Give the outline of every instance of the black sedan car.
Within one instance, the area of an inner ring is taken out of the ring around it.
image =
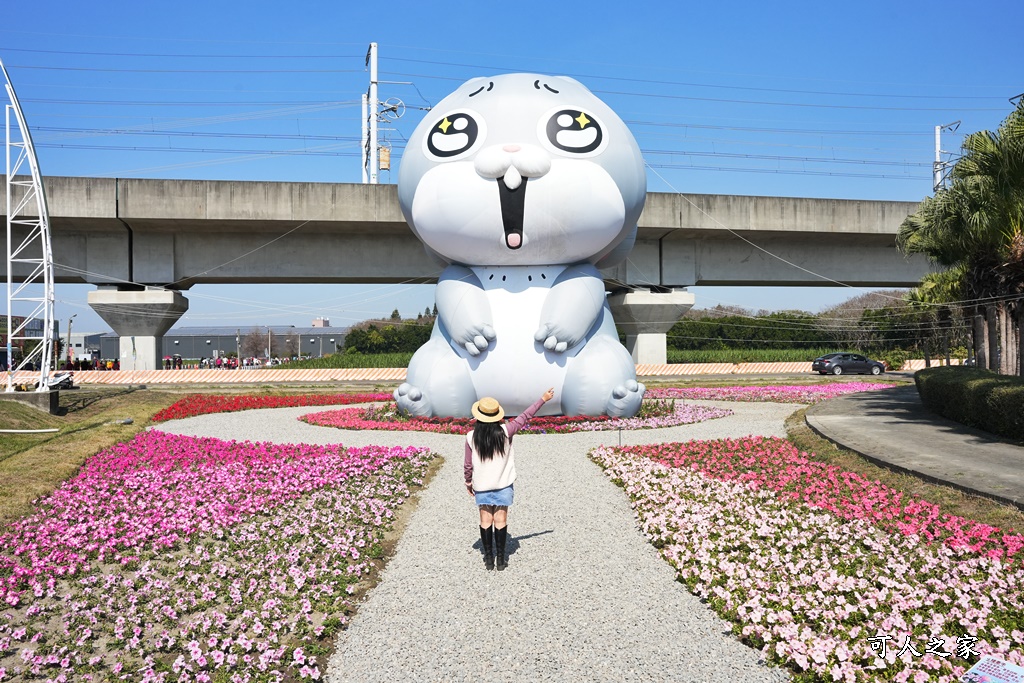
[[[830,353],[815,359],[812,363],[812,370],[822,374],[830,373],[834,375],[840,375],[846,373],[869,373],[873,375],[880,375],[886,370],[883,363],[871,360],[860,354],[842,352],[840,353]]]

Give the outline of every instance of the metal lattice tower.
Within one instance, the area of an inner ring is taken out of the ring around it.
[[[14,391],[14,372],[38,365],[37,391],[48,391],[48,377],[54,353],[53,344],[54,298],[52,254],[49,227],[49,215],[40,171],[31,136],[8,73],[0,61],[9,102],[6,108],[6,199],[7,293],[6,327],[7,391]],[[41,319],[43,326],[41,336],[29,336],[33,322]],[[20,345],[23,352],[17,363],[13,362],[13,348]],[[16,307],[19,312],[17,323],[13,312]]]

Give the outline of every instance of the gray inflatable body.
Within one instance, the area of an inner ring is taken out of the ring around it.
[[[495,397],[510,415],[519,414],[551,386],[557,395],[539,414],[634,416],[638,410],[645,387],[637,382],[632,358],[618,340],[598,268],[621,262],[631,250],[647,191],[643,161],[633,136],[615,113],[579,83],[568,78],[513,74],[471,80],[440,102],[417,127],[404,152],[398,176],[399,197],[405,217],[431,256],[446,264],[435,291],[438,317],[430,340],[412,357],[406,382],[394,394],[401,411],[417,416],[468,416],[472,403],[484,396]]]

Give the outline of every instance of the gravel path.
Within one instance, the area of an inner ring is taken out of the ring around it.
[[[307,407],[209,415],[165,423],[160,429],[173,433],[259,441],[427,446],[447,458],[437,477],[424,492],[393,557],[348,629],[341,634],[327,672],[328,682],[416,681],[787,681],[787,672],[759,664],[759,654],[729,635],[729,626],[674,579],[674,572],[639,532],[626,496],[585,456],[593,446],[619,443],[618,432],[517,436],[516,501],[509,513],[509,568],[503,572],[483,570],[476,507],[462,485],[462,436],[425,433],[341,430],[307,425],[295,417],[325,409]],[[801,405],[707,402],[735,410],[732,416],[674,428],[621,432],[624,445],[753,435],[785,436],[783,420]]]

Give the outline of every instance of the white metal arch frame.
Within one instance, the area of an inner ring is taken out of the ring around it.
[[[31,367],[38,367],[37,391],[49,391],[49,373],[53,357],[53,305],[54,301],[53,270],[48,208],[38,163],[28,126],[6,69],[0,61],[9,103],[6,107],[6,204],[7,285],[6,338],[7,391],[15,391],[14,372]],[[40,335],[29,335],[35,320],[41,320],[44,325]],[[15,364],[13,350],[18,341],[23,353]],[[24,274],[19,284],[15,282],[15,269]],[[20,312],[16,323],[13,309],[17,306]],[[27,211],[34,203],[35,215]],[[24,173],[26,163],[30,174]]]

